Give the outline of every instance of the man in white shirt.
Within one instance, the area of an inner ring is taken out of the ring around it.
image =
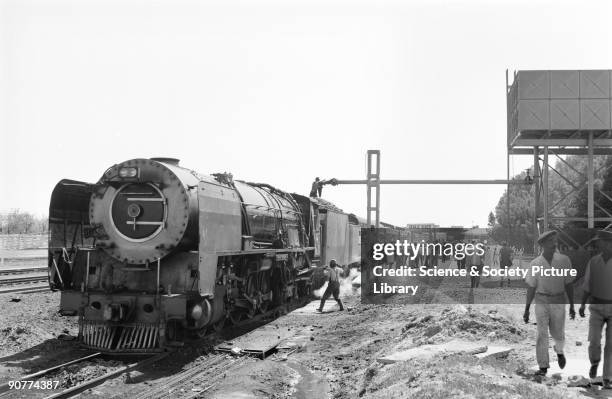
[[[601,357],[601,342],[603,325],[606,325],[606,341],[604,350],[603,379],[603,389],[612,389],[612,232],[606,231],[599,231],[595,240],[601,253],[590,259],[585,272],[583,288],[584,293],[579,311],[581,317],[585,317],[585,307],[587,300],[590,302],[589,333],[588,332],[589,344],[588,352],[591,365],[589,376],[594,379],[597,374],[597,370]]]
[[[524,318],[525,323],[529,323],[529,311],[531,302],[535,299],[535,309],[537,328],[536,356],[539,368],[538,375],[545,375],[549,367],[549,330],[554,342],[554,349],[557,354],[557,360],[560,368],[565,368],[566,360],[564,355],[565,327],[565,304],[568,299],[571,306],[569,312],[571,320],[575,318],[573,298],[573,277],[568,273],[564,276],[544,276],[534,273],[534,266],[538,266],[544,269],[549,269],[553,268],[563,270],[572,268],[570,259],[556,251],[557,235],[556,231],[549,231],[539,235],[538,242],[542,249],[541,255],[535,258],[530,264],[529,272],[525,280],[528,286]]]

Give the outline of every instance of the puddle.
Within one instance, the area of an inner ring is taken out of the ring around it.
[[[307,367],[295,362],[287,362],[286,365],[299,373],[300,377],[299,382],[295,386],[296,391],[293,395],[294,398],[299,399],[322,398],[329,397],[330,386],[324,376],[319,376],[310,371]]]

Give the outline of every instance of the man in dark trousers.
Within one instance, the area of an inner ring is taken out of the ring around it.
[[[467,270],[471,277],[471,288],[478,288],[480,281],[480,277],[482,273],[484,262],[483,255],[478,255],[475,251],[470,257],[469,255],[468,263],[469,261]],[[476,241],[472,241],[472,245],[476,245]]]
[[[585,306],[588,300],[590,302],[589,311],[590,311],[588,336],[589,342],[588,353],[591,365],[589,374],[590,378],[595,378],[601,357],[601,342],[603,326],[606,325],[605,342],[603,361],[603,389],[612,389],[612,232],[606,231],[599,231],[596,238],[598,247],[601,253],[591,258],[587,265],[584,277],[583,289],[584,293],[579,311],[580,317],[585,317]]]
[[[314,182],[312,184],[310,193],[310,197],[321,197],[322,191],[323,181],[320,180],[319,177],[316,177]]]
[[[317,310],[318,312],[322,312],[324,307],[325,301],[332,295],[338,304],[340,309],[338,310],[342,311],[344,310],[343,305],[339,297],[340,286],[339,275],[340,271],[337,267],[336,259],[332,259],[330,262],[329,268],[324,271],[328,276],[328,284],[327,288],[324,293],[320,303],[320,306]]]
[[[512,266],[513,262],[512,253],[512,249],[508,246],[506,242],[503,242],[502,247],[499,253],[499,261],[500,269],[506,269]],[[503,276],[500,279],[500,287],[503,287]],[[507,277],[507,282],[508,288],[510,285],[510,279],[511,278]]]

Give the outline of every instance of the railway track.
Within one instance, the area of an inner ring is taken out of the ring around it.
[[[14,379],[13,381],[30,381],[41,377],[47,375],[64,367],[87,360],[95,358],[102,354],[98,352],[86,356],[45,369],[32,374],[27,375],[19,378]],[[0,384],[0,397],[4,396],[11,392],[11,387],[10,382],[5,382],[7,383]]]
[[[170,397],[181,399],[194,399],[202,397],[210,390],[220,383],[231,371],[242,366],[248,362],[256,361],[252,352],[250,357],[245,350],[237,357],[217,348],[216,352],[212,354],[188,369],[180,371],[155,387],[148,387],[146,392],[124,392],[112,397],[118,399],[126,396],[136,399],[161,399]],[[265,318],[278,316],[280,309],[272,309],[252,320],[246,320],[236,326],[248,327],[244,335],[254,332],[264,325],[258,324]],[[210,332],[207,337],[217,336],[218,332]],[[258,325],[253,328],[248,328],[249,324]],[[304,305],[294,304],[296,308]]]
[[[185,395],[177,396],[183,399],[193,399],[198,398],[206,392],[217,385],[220,381],[226,377],[227,372],[239,367],[252,358],[243,357],[229,361],[219,366],[212,370],[202,372],[194,376],[192,383],[194,384],[199,384],[201,388],[193,390]]]
[[[86,390],[101,384],[109,379],[120,375],[133,369],[153,363],[162,359],[169,355],[169,351],[155,355],[151,355],[147,358],[121,367],[96,378],[86,381],[78,385],[68,388],[45,397],[45,399],[50,399],[69,398],[79,394]],[[95,358],[102,355],[98,352],[43,370],[14,380],[15,381],[28,381],[39,380],[40,378],[58,371],[67,366]],[[0,398],[12,392],[9,382],[0,385]]]
[[[189,368],[172,375],[165,382],[153,387],[148,387],[145,391],[141,389],[135,392],[123,392],[110,398],[121,398],[127,396],[137,399],[160,399],[170,397],[182,399],[192,399],[199,398],[223,380],[230,371],[243,365],[250,361],[256,361],[253,357],[244,355],[237,357],[224,353],[216,352]],[[77,385],[44,397],[44,399],[51,399],[70,398],[99,385],[110,379],[115,378],[127,372],[159,361],[171,354],[171,351],[152,355],[145,359],[129,364]],[[40,381],[45,376],[59,371],[64,367],[102,356],[100,351],[26,376],[14,379],[14,381]],[[9,383],[0,384],[0,399],[13,392],[15,388],[9,390]]]
[[[20,275],[12,275],[7,277],[5,276],[0,279],[0,287],[11,285],[22,284],[30,284],[40,282],[44,282],[48,280],[48,276],[47,273],[38,273],[36,274],[28,275],[24,276]]]
[[[214,386],[225,377],[226,373],[252,359],[246,356],[235,358],[225,354],[214,354],[202,362],[173,376],[163,383],[151,390],[133,396],[134,399],[160,399],[167,398],[169,395],[174,398],[191,399],[203,394]],[[120,398],[123,394],[115,397]]]
[[[40,292],[51,291],[47,282],[46,282],[40,284],[26,285],[8,286],[8,288],[0,288],[0,294],[13,293],[29,293]]]
[[[23,293],[40,292],[49,290],[47,282],[48,280],[47,267],[43,266],[27,266],[25,267],[0,267],[0,294],[7,293]]]
[[[236,357],[225,353],[216,352],[203,358],[187,369],[169,375],[158,384],[146,387],[146,391],[135,386],[132,393],[128,384],[125,388],[129,390],[118,395],[114,392],[108,394],[107,397],[129,397],[145,399],[167,398],[169,394],[174,398],[185,399],[191,399],[200,398],[220,383],[233,370],[251,361],[255,361],[253,357],[247,356]],[[87,390],[98,386],[109,380],[135,369],[147,366],[160,360],[173,352],[164,352],[133,363],[126,364],[105,374],[64,390],[51,392],[38,392],[37,397],[47,399],[70,398],[80,394]],[[37,372],[14,380],[15,381],[48,381],[54,379],[53,375],[66,366],[82,362],[100,356],[102,353],[95,353],[90,355]],[[0,399],[4,399],[5,395],[15,394],[15,388],[8,390],[8,383],[0,385]],[[258,315],[262,318],[270,317],[279,310],[270,310],[262,315]],[[259,316],[253,320],[244,320],[244,327],[253,322],[259,325]],[[216,332],[212,330],[206,334],[208,338],[215,336]],[[11,276],[13,280],[20,276]],[[43,288],[49,290],[48,285]],[[248,327],[249,333],[253,330]],[[101,387],[96,390],[105,389]]]
[[[178,372],[170,376],[164,381],[160,381],[160,385],[147,386],[146,390],[125,391],[110,397],[116,399],[127,397],[138,399],[161,399],[170,397],[181,399],[194,399],[199,398],[222,381],[227,376],[229,372],[247,363],[256,361],[254,356],[249,356],[246,351],[237,357],[226,352],[218,349],[216,351],[187,369]],[[279,309],[267,311],[253,320],[246,320],[238,325],[247,328],[247,332],[242,334],[247,334],[256,330],[261,327],[262,319],[277,314]],[[211,330],[200,339],[218,337],[218,331]],[[254,323],[255,327],[247,327]]]
[[[84,391],[101,384],[107,380],[139,367],[154,363],[168,356],[170,352],[165,352],[156,355],[152,355],[146,359],[140,360],[142,361],[132,363],[115,370],[109,372],[101,376],[64,390],[64,391],[48,396],[44,399],[52,399],[69,398],[79,394]]]
[[[46,272],[47,268],[46,266],[32,266],[30,267],[12,267],[0,268],[0,276],[15,275],[40,272]]]

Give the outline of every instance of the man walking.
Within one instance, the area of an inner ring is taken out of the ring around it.
[[[603,378],[603,389],[612,389],[612,232],[599,231],[596,238],[598,247],[601,253],[591,258],[586,267],[583,289],[584,293],[579,311],[581,317],[585,317],[585,308],[586,302],[590,297],[590,305],[589,330],[588,334],[589,344],[588,352],[591,365],[589,374],[590,378],[595,378],[601,357],[601,347],[602,327],[606,324],[606,341],[604,351]]]
[[[503,245],[499,253],[499,261],[500,269],[506,269],[512,266],[513,262],[512,255],[512,251],[510,247],[508,247],[507,243],[503,241]],[[503,276],[500,280],[500,287],[503,287]],[[507,282],[508,288],[510,285],[510,279],[511,278],[507,277]]]
[[[327,299],[332,295],[338,304],[340,309],[338,310],[342,311],[344,310],[342,302],[339,297],[340,282],[339,281],[339,269],[338,271],[336,260],[332,259],[330,262],[329,268],[325,271],[328,276],[328,285],[321,299],[320,306],[317,310],[319,312],[323,312],[324,305]]]
[[[572,277],[566,272],[567,276],[546,276],[540,273],[534,274],[534,266],[540,266],[544,271],[552,268],[563,270],[572,268],[570,259],[556,251],[557,237],[556,231],[549,231],[540,235],[537,241],[542,249],[542,254],[534,259],[531,263],[525,280],[528,286],[524,318],[525,323],[529,323],[530,304],[535,299],[535,311],[537,326],[536,356],[539,368],[537,375],[545,375],[549,367],[549,330],[554,342],[554,349],[557,354],[557,361],[561,369],[565,368],[566,360],[564,355],[565,327],[565,312],[566,294],[570,304],[569,314],[571,319],[575,318],[573,295]]]
[[[496,244],[495,246],[493,246],[492,262],[491,262],[493,267],[498,266],[499,266],[498,252],[498,248]]]
[[[454,257],[456,261],[457,265],[457,269],[465,269],[467,255],[464,253],[459,252],[455,252]],[[458,244],[463,245],[463,249],[465,247],[462,240],[454,243],[455,248],[456,248]]]
[[[480,281],[480,276],[482,272],[484,264],[483,260],[483,256],[479,255],[475,251],[469,258],[468,273],[470,273],[471,279],[471,288],[478,288]],[[472,243],[475,247],[476,242],[472,240]]]

